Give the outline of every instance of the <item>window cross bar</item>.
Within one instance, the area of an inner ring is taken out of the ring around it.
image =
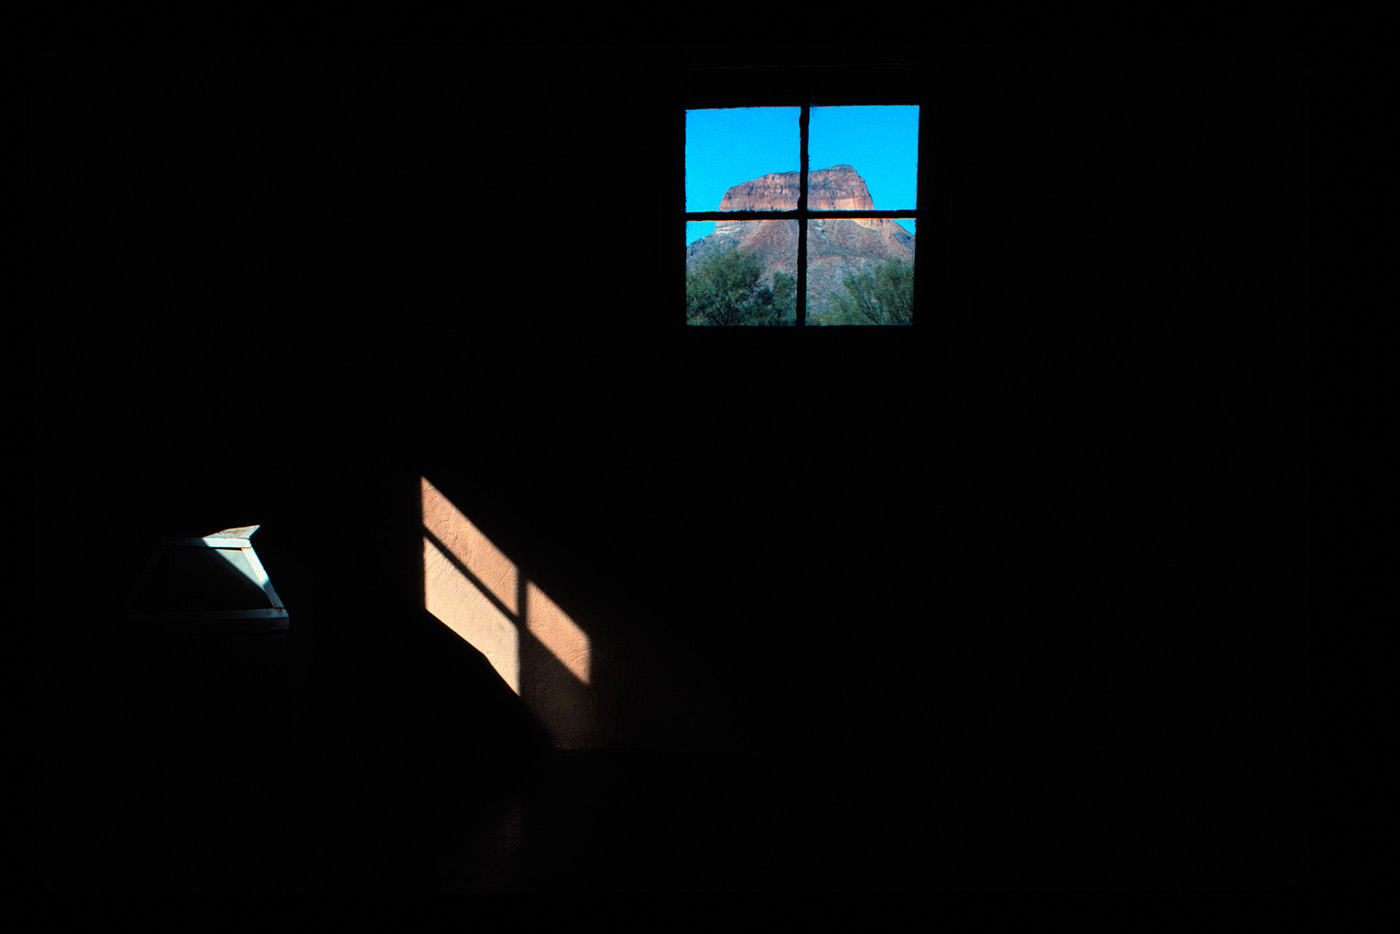
[[[810,219],[909,218],[917,218],[920,211],[913,209],[904,210],[825,210],[755,211],[729,211],[689,212],[685,213],[685,220],[692,221]]]

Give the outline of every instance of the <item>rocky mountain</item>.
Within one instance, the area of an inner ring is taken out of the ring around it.
[[[808,237],[808,268],[807,311],[809,323],[820,323],[825,316],[831,292],[842,290],[845,276],[894,259],[913,265],[916,238],[894,219],[831,219],[811,221]],[[735,247],[755,252],[762,258],[765,267],[764,282],[771,282],[772,273],[780,270],[796,277],[798,236],[796,220],[760,220],[756,221],[719,221],[713,234],[687,246],[686,270],[694,269],[710,253]],[[808,207],[812,210],[875,210],[867,185],[852,166],[844,165],[809,172]],[[717,210],[728,211],[796,210],[800,184],[799,172],[771,173],[728,189]]]

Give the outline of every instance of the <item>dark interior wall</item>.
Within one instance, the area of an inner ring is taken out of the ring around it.
[[[1069,846],[1069,875],[1107,870],[1272,881],[1291,878],[1301,859],[1305,609],[1301,249],[1300,65],[1286,49],[930,49],[913,72],[939,107],[938,170],[950,196],[945,272],[912,330],[716,332],[678,328],[678,112],[689,80],[673,50],[54,55],[35,71],[36,375],[41,592],[65,595],[46,618],[54,669],[45,684],[74,708],[124,690],[105,610],[158,536],[260,522],[259,550],[289,608],[316,691],[380,726],[379,761],[441,740],[444,721],[412,728],[414,666],[444,664],[417,619],[417,478],[427,476],[586,629],[605,677],[596,689],[615,746],[755,757],[772,788],[852,814],[879,798],[882,820],[933,828],[948,814],[1037,851]],[[112,543],[100,561],[71,549],[77,533]]]

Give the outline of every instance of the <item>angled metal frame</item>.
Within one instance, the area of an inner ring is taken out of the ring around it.
[[[261,562],[250,539],[260,526],[252,526],[225,530],[202,537],[173,537],[163,539],[154,551],[137,580],[127,604],[127,614],[135,620],[160,623],[168,628],[192,631],[231,631],[286,630],[289,625],[289,614]],[[239,610],[167,611],[142,610],[136,603],[150,581],[163,556],[171,549],[180,547],[213,549],[240,553],[254,575],[252,579],[262,590],[271,606]]]

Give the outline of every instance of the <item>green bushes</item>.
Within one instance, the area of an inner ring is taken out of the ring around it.
[[[773,273],[771,287],[760,284],[764,271],[762,260],[752,253],[733,248],[707,256],[686,277],[687,324],[723,326],[769,326],[795,323],[795,278],[779,270]],[[872,269],[844,277],[844,292],[831,292],[825,316],[808,318],[812,325],[909,325],[912,321],[914,269],[910,265],[891,259]]]
[[[896,260],[889,260],[872,270],[845,276],[845,293],[831,293],[829,324],[889,325],[909,325],[912,321],[914,271],[912,267]]]
[[[758,284],[764,270],[760,260],[751,253],[732,248],[706,257],[694,271],[686,273],[687,324],[737,326],[768,326],[792,323],[794,312],[795,278],[780,271],[774,273],[771,288]]]

